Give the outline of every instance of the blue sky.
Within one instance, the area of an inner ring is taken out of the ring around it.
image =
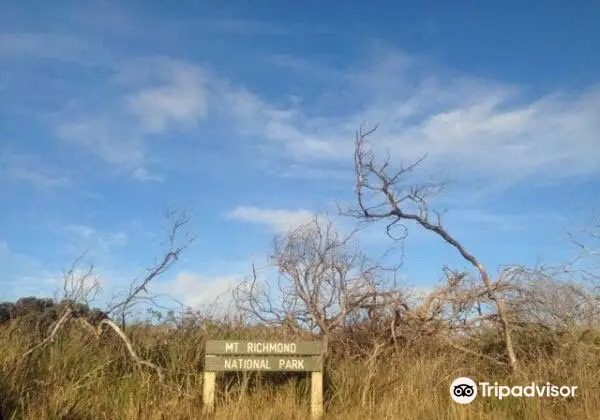
[[[125,284],[158,255],[166,207],[189,211],[198,239],[177,265],[154,286],[193,306],[205,303],[247,274],[252,261],[265,261],[273,234],[308,218],[312,212],[329,212],[345,228],[352,222],[336,216],[336,201],[353,202],[352,163],[353,134],[361,123],[381,125],[371,140],[376,151],[389,150],[393,161],[410,161],[428,152],[421,174],[450,183],[435,203],[446,211],[444,224],[493,271],[501,264],[565,261],[574,255],[564,230],[587,225],[599,203],[600,171],[600,57],[598,53],[600,6],[591,1],[564,3],[504,1],[501,6],[485,2],[369,2],[195,1],[3,1],[0,17],[0,217],[0,299],[51,294],[60,284],[60,271],[87,247],[102,277],[106,296]],[[443,265],[465,265],[445,243],[410,226],[402,273],[408,286],[429,287],[439,279]],[[366,252],[377,255],[392,245],[380,225],[360,235]]]

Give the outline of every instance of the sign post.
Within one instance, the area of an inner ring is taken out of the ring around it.
[[[214,409],[216,372],[233,371],[289,372],[311,372],[311,411],[313,419],[320,419],[323,415],[323,384],[322,375],[323,365],[322,356],[324,352],[323,343],[316,341],[290,342],[265,342],[209,340],[206,344],[205,357],[203,401],[206,409],[211,413]]]

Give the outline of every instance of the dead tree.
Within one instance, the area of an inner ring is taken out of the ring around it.
[[[93,266],[77,275],[76,268],[81,261],[81,257],[77,259],[71,268],[65,274],[63,290],[64,294],[64,309],[58,319],[50,326],[47,337],[38,344],[24,353],[23,358],[29,357],[37,350],[53,343],[61,330],[69,321],[74,321],[99,339],[103,336],[107,330],[112,330],[125,345],[130,356],[138,365],[142,365],[155,370],[160,380],[164,381],[164,374],[163,369],[151,362],[140,358],[124,331],[125,316],[135,305],[143,301],[152,302],[157,297],[148,294],[147,288],[152,281],[167,271],[194,239],[189,237],[182,243],[178,244],[180,231],[186,226],[189,221],[187,215],[168,212],[166,217],[171,221],[167,237],[167,249],[161,259],[141,277],[134,280],[118,302],[112,304],[106,310],[101,312],[93,311],[87,314],[82,314],[75,305],[81,301],[87,302],[90,293],[95,293],[97,289],[97,282],[93,281],[91,285],[86,285],[93,276]],[[121,327],[112,320],[111,316],[120,318]]]
[[[134,280],[129,286],[125,293],[121,293],[115,297],[116,302],[109,305],[105,312],[110,316],[118,318],[121,324],[121,328],[125,328],[126,317],[134,306],[143,301],[154,304],[158,296],[149,294],[148,290],[148,286],[153,280],[169,270],[172,265],[177,261],[181,252],[189,246],[194,239],[193,237],[186,236],[185,240],[180,242],[180,237],[181,232],[189,222],[189,217],[185,214],[171,211],[167,211],[166,217],[169,222],[166,244],[166,249],[163,253],[163,256],[155,262],[153,266],[147,269],[144,274]]]
[[[376,130],[376,127],[365,132],[362,128],[356,133],[354,159],[356,178],[355,190],[357,207],[344,211],[345,215],[350,215],[363,222],[387,221],[387,234],[392,237],[392,228],[399,227],[405,232],[403,222],[412,221],[422,228],[435,234],[458,251],[463,258],[477,270],[487,296],[495,305],[501,328],[510,367],[514,372],[518,372],[518,363],[512,340],[510,323],[506,313],[505,304],[498,296],[496,288],[484,266],[453,236],[442,226],[439,213],[429,210],[429,200],[441,190],[441,185],[436,183],[407,186],[405,178],[418,167],[425,157],[406,167],[402,167],[393,173],[389,172],[389,155],[382,164],[376,163],[374,155],[368,148],[367,137]]]
[[[275,238],[273,244],[274,251],[271,257],[271,263],[280,271],[276,281],[258,284],[256,271],[254,268],[252,279],[241,284],[234,293],[239,309],[264,323],[285,326],[295,334],[315,333],[325,341],[329,340],[333,331],[337,329],[354,314],[360,311],[376,298],[385,294],[379,276],[380,264],[372,262],[350,243],[356,231],[343,235],[336,231],[331,220],[315,216],[312,221]]]
[[[88,305],[98,294],[101,290],[101,278],[95,274],[95,268],[93,263],[88,264],[85,268],[82,267],[83,261],[89,250],[88,249],[76,258],[68,269],[63,271],[63,282],[62,295],[59,299],[57,296],[55,300],[63,300]]]

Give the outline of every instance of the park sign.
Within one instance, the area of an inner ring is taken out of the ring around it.
[[[234,341],[221,341],[211,340],[206,343],[205,371],[294,371],[317,372],[322,370],[322,364],[321,357],[324,345],[320,342],[307,341],[301,342],[266,342]]]
[[[215,376],[216,372],[261,371],[262,372],[311,372],[311,409],[313,418],[320,418],[323,413],[322,386],[322,372],[323,368],[322,357],[326,349],[322,342],[316,341],[284,342],[219,340],[207,340],[205,349],[204,384],[204,401],[206,408],[211,412],[214,408],[214,396]]]
[[[239,341],[211,340],[206,342],[205,371],[217,372],[222,371],[293,371],[318,372],[322,370],[322,363],[321,356],[323,352],[323,343],[317,341],[285,342]]]

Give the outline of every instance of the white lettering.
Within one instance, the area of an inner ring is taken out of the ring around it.
[[[511,391],[509,386],[500,386],[499,389],[499,398],[500,400],[505,397],[509,396]]]
[[[224,359],[224,368],[234,370],[272,370],[268,359],[241,359]]]
[[[238,348],[238,344],[237,342],[235,343],[226,343],[225,346],[225,351],[228,352],[237,352]]]
[[[279,363],[278,365],[280,370],[304,370],[305,368],[304,364],[304,360],[300,359],[279,359]]]
[[[288,353],[293,354],[297,352],[297,343],[262,343],[258,342],[256,343],[247,343],[246,350],[249,353],[263,353],[284,354]]]
[[[560,389],[560,394],[562,397],[566,397],[570,396],[571,392],[571,388],[568,386],[562,386]]]
[[[535,388],[532,383],[532,385],[525,386],[523,391],[523,395],[527,397],[534,397],[536,392]]]
[[[542,387],[537,386],[532,383],[531,387],[535,387],[537,395],[537,396],[541,397],[544,396],[544,391],[546,390],[546,386],[542,386]]]
[[[488,382],[479,382],[479,386],[483,397],[495,397],[501,400],[509,396],[516,397],[556,397],[560,396],[565,397],[574,397],[579,386],[560,386],[552,385],[549,381],[544,385],[538,385],[533,382],[530,385],[524,386],[519,385],[510,387],[505,385],[499,385],[496,381],[493,386]],[[303,363],[303,361],[299,361],[298,362]]]
[[[482,396],[485,397],[489,396],[489,388],[491,387],[488,382],[481,382],[480,381],[479,386],[482,387]]]

